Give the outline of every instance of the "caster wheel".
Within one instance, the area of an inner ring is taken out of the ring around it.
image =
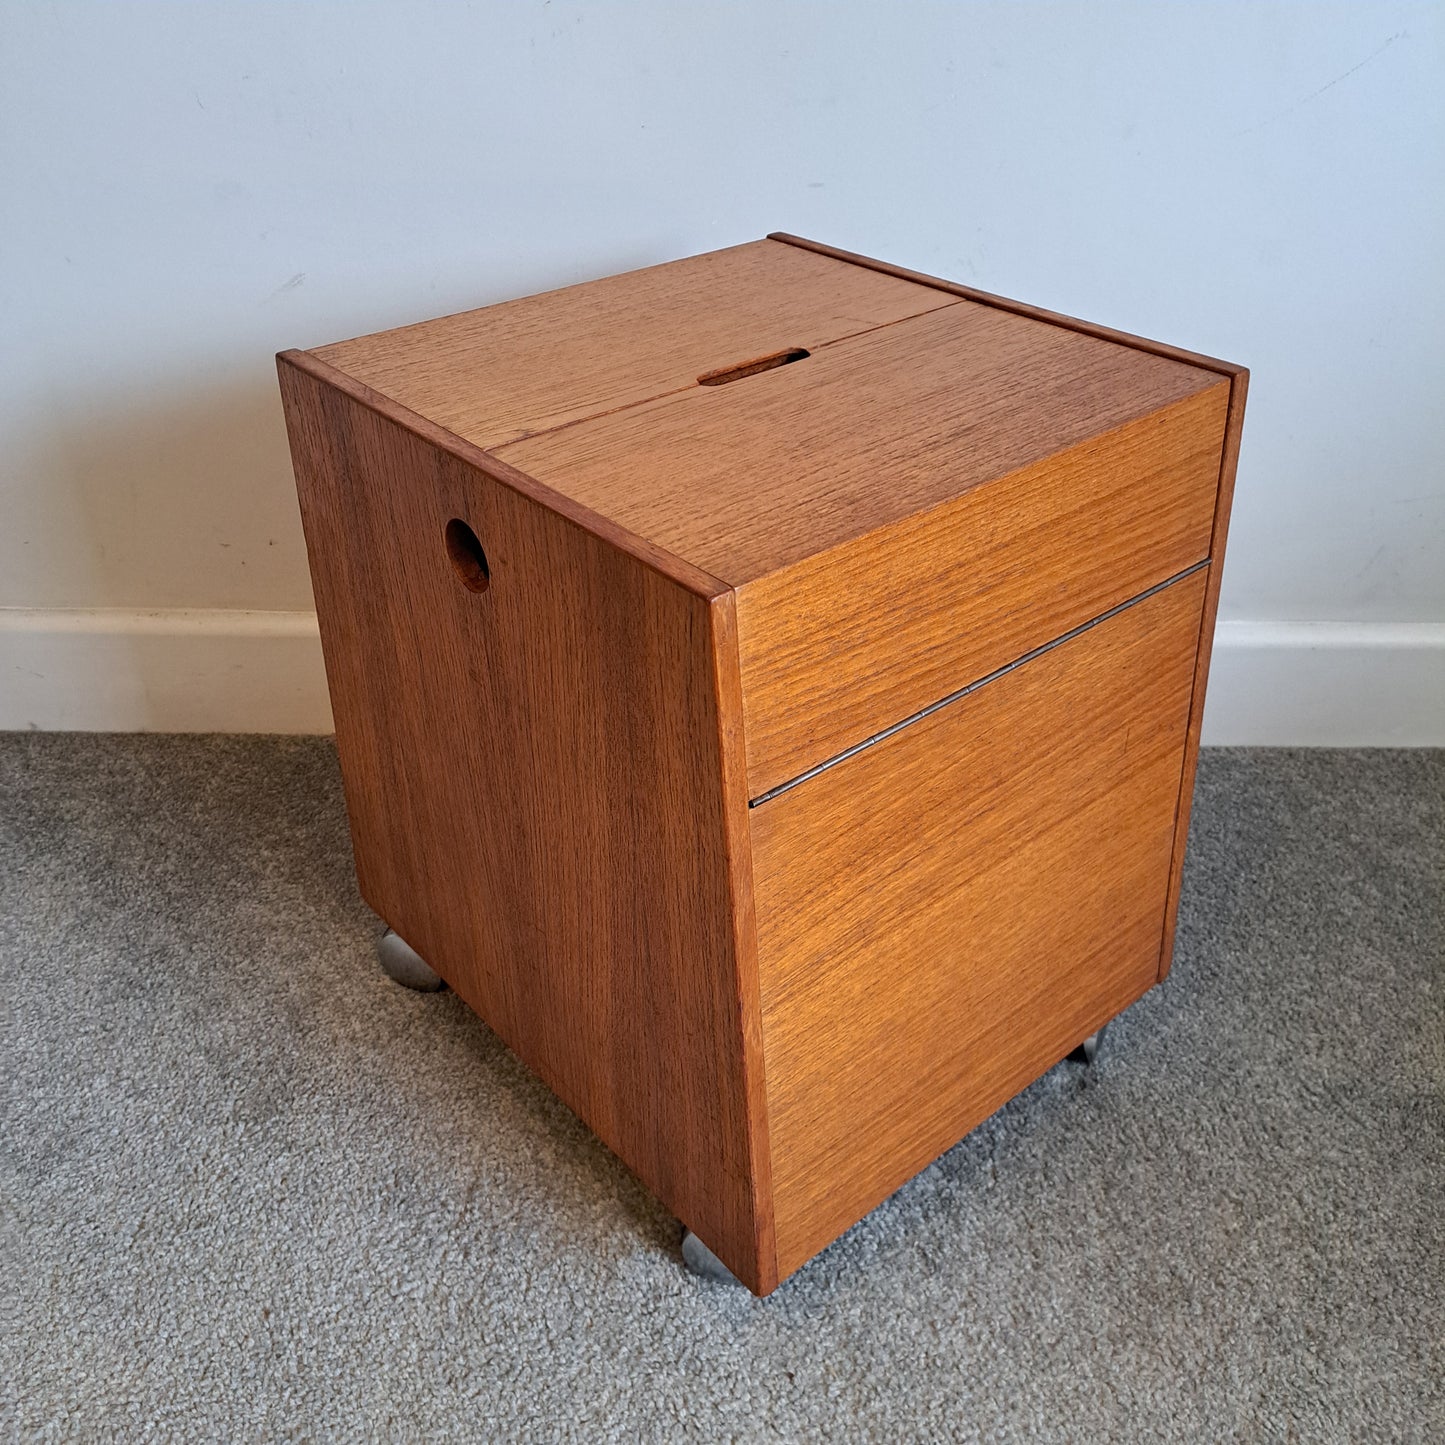
[[[1067,1056],[1070,1061],[1091,1065],[1095,1062],[1105,1031],[1105,1026],[1101,1026],[1099,1030],[1089,1036]]]
[[[376,945],[378,959],[384,972],[398,984],[416,991],[437,991],[445,987],[445,981],[397,934],[389,928]]]
[[[690,1272],[702,1278],[718,1282],[736,1285],[738,1280],[716,1255],[690,1229],[684,1229],[681,1248],[684,1264]]]

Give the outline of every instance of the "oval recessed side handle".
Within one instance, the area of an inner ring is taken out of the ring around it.
[[[486,592],[490,582],[490,571],[486,556],[479,539],[471,527],[459,518],[453,518],[445,525],[444,536],[446,550],[453,567],[464,586],[474,593]]]
[[[697,378],[698,385],[713,386],[724,384],[805,359],[811,354],[806,348],[792,347],[728,367],[704,373]]]

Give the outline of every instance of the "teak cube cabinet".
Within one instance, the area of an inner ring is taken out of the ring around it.
[[[766,240],[278,359],[362,894],[372,906],[749,1288],[764,1294],[1162,978],[1168,967],[1246,378],[1244,370],[781,234]]]

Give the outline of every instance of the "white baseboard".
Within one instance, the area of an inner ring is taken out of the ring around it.
[[[1445,746],[1445,624],[1223,621],[1217,626],[1202,732],[1203,745],[1263,746],[1384,747]]]
[[[0,730],[42,730],[327,733],[332,725],[315,617],[309,612],[0,609]],[[1379,624],[1225,621],[1218,626],[1203,733],[1205,745],[1320,746],[1445,746],[1445,624]]]
[[[210,610],[50,610],[0,609],[0,730],[327,733],[333,729],[315,613],[309,612]]]

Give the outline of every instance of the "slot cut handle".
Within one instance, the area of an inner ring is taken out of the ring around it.
[[[709,386],[721,385],[808,358],[810,353],[806,348],[795,347],[782,350],[732,366],[703,373],[697,379],[698,385]]]

